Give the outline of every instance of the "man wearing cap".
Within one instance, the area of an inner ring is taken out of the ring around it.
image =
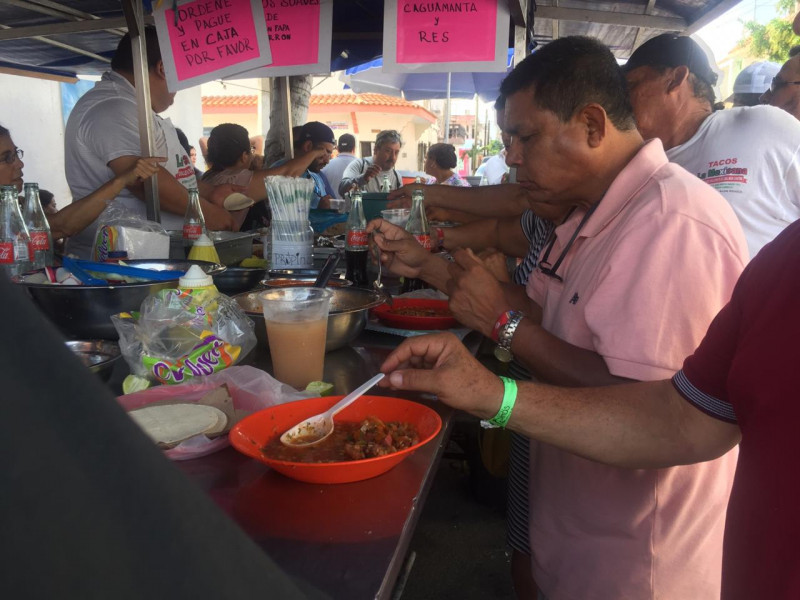
[[[293,150],[296,157],[314,150],[324,150],[325,152],[313,161],[302,176],[302,177],[314,180],[314,188],[310,208],[330,208],[330,199],[335,195],[322,170],[329,163],[335,144],[335,138],[331,128],[320,122],[312,121],[298,127],[293,128]],[[273,167],[285,163],[289,159],[282,159],[272,164]]]
[[[357,158],[354,153],[356,142],[354,135],[347,133],[339,136],[337,148],[338,152],[337,156],[330,161],[329,164],[322,169],[322,173],[327,179],[336,198],[342,198],[338,191],[344,171],[349,164]]]
[[[746,236],[751,257],[788,225],[800,216],[800,123],[784,112],[768,106],[744,107],[714,112],[714,86],[717,77],[704,51],[691,38],[672,34],[662,34],[646,42],[635,51],[624,67],[638,128],[645,139],[660,138],[670,160],[680,165],[719,191],[730,204],[739,219]]]
[[[364,189],[368,192],[382,192],[384,178],[388,178],[390,190],[398,189],[402,183],[399,175],[394,168],[402,145],[402,138],[396,130],[383,130],[377,135],[372,156],[354,160],[345,168],[338,190],[342,196],[357,187]]]
[[[759,61],[747,66],[737,76],[733,86],[733,94],[725,101],[733,103],[733,107],[748,106],[755,106],[763,103],[762,98],[763,94],[768,91],[773,79],[781,68],[779,64],[767,61]]]
[[[761,98],[762,102],[782,109],[800,120],[800,46],[796,46],[790,50],[790,57],[784,64],[773,78],[770,85]]]

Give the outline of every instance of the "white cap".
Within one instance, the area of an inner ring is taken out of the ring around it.
[[[193,246],[207,247],[214,246],[214,244],[210,238],[204,233],[200,233],[202,234],[197,238],[193,244]]]
[[[204,272],[202,268],[197,265],[192,265],[186,273],[179,280],[179,287],[191,289],[195,288],[208,287],[213,285],[213,280],[212,276]]]
[[[733,94],[763,94],[770,86],[773,78],[777,75],[780,70],[781,66],[777,63],[765,61],[760,61],[752,64],[743,69],[736,78],[733,88]]]

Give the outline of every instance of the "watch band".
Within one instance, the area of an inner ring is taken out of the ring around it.
[[[494,350],[494,354],[497,359],[505,363],[509,362],[513,359],[513,355],[511,351],[512,340],[520,322],[524,316],[523,313],[516,311],[508,311],[508,315],[507,322],[500,327],[498,334],[498,344]]]

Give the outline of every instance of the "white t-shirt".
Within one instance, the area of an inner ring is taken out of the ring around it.
[[[107,163],[124,156],[141,156],[137,105],[135,88],[117,72],[106,72],[93,88],[78,100],[69,116],[65,133],[65,171],[68,184],[74,200],[85,197],[113,178],[114,173]],[[168,157],[162,166],[187,188],[197,187],[197,182],[190,159],[181,145],[171,121],[154,115],[154,139],[155,155]],[[65,251],[89,259],[98,222],[104,220],[102,215],[82,232],[68,239]],[[146,206],[128,190],[124,189],[112,202],[113,207],[123,207],[128,215],[146,218]],[[184,217],[161,210],[161,222],[165,229],[181,229]]]
[[[337,198],[344,198],[339,191],[339,187],[345,170],[348,165],[358,157],[350,153],[341,152],[326,165],[322,170]]]
[[[500,184],[503,176],[510,171],[505,161],[506,153],[503,149],[498,155],[493,156],[486,162],[483,173],[489,185],[495,185]]]
[[[683,144],[667,151],[667,157],[708,183],[724,196],[735,212],[743,228],[751,258],[767,243],[771,241],[788,225],[800,217],[800,122],[784,111],[770,106],[754,106],[718,111],[706,118],[694,136]]]

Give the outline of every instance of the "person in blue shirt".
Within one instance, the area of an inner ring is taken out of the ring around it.
[[[293,128],[293,152],[296,157],[314,150],[325,150],[308,167],[301,177],[314,180],[314,190],[310,206],[314,209],[318,208],[325,209],[330,208],[330,199],[336,197],[329,183],[322,170],[330,161],[336,141],[332,130],[325,124],[315,121],[311,121],[302,126]],[[289,160],[282,159],[273,164],[272,167],[279,166]]]

